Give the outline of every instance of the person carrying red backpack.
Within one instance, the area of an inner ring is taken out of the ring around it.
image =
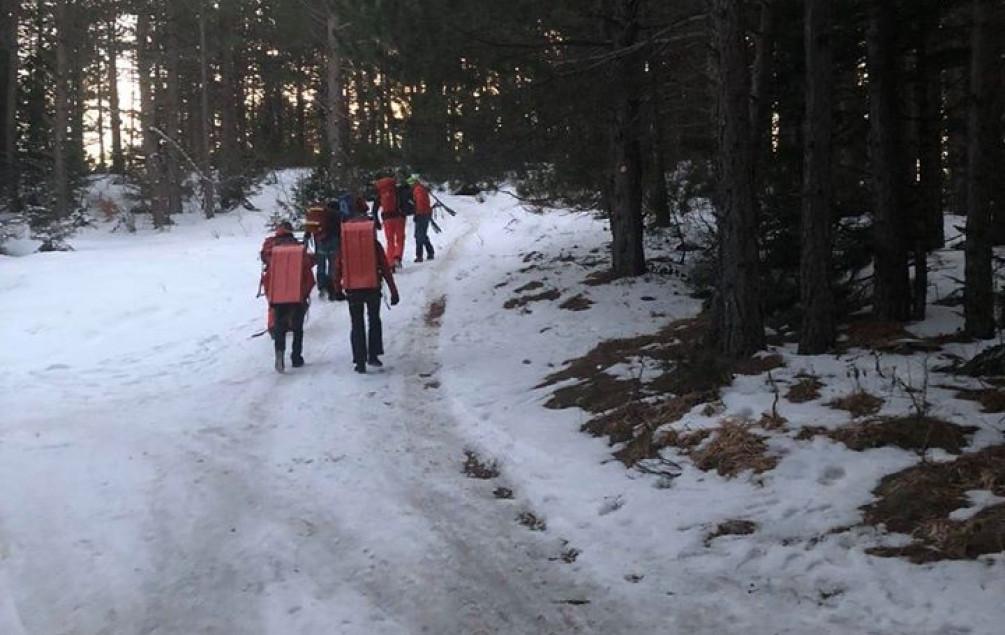
[[[429,190],[420,180],[418,175],[414,174],[408,178],[408,184],[412,186],[412,198],[414,202],[415,214],[414,218],[416,249],[416,262],[424,262],[423,250],[429,260],[433,260],[436,254],[428,234],[431,221],[433,208],[431,203]]]
[[[306,248],[294,235],[292,225],[287,221],[278,225],[273,236],[267,237],[259,254],[265,267],[262,276],[262,285],[269,303],[268,329],[274,341],[275,369],[282,374],[285,370],[286,333],[293,331],[291,362],[294,368],[304,366],[303,349],[303,326],[309,306],[309,296],[315,284],[313,272],[313,261]]]
[[[333,281],[336,285],[336,294],[348,300],[351,323],[351,342],[354,368],[357,373],[366,373],[367,364],[378,367],[383,365],[379,357],[384,354],[380,313],[381,293],[381,279],[387,284],[391,294],[390,303],[397,306],[399,295],[387,257],[377,238],[374,221],[364,215],[360,214],[342,223],[341,249],[336,260]],[[364,310],[366,311],[369,329],[364,322]]]
[[[405,241],[406,219],[398,201],[397,182],[393,176],[387,176],[377,180],[375,186],[377,195],[373,213],[375,217],[379,214],[383,225],[387,247],[386,255],[392,266],[400,266],[403,258]]]

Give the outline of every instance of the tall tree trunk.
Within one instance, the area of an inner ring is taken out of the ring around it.
[[[163,189],[164,167],[157,137],[153,129],[155,125],[155,108],[151,76],[152,68],[150,57],[150,16],[144,9],[137,15],[136,28],[136,57],[140,103],[140,121],[142,142],[145,165],[146,187],[151,206],[151,212],[155,227],[164,227],[169,223],[168,208]]]
[[[122,175],[125,171],[125,163],[122,140],[122,124],[119,95],[117,62],[119,53],[118,44],[117,15],[113,15],[109,19],[107,26],[107,38],[106,45],[108,53],[107,69],[108,77],[108,100],[111,134],[111,172]]]
[[[924,22],[919,42],[917,98],[919,106],[919,195],[925,232],[925,244],[929,250],[942,248],[945,244],[943,209],[944,196],[943,151],[943,137],[944,131],[942,105],[941,74],[931,59],[938,46],[938,15],[933,15]],[[927,10],[934,12],[938,9],[931,3]]]
[[[101,171],[106,171],[106,152],[105,133],[104,81],[101,72],[101,68],[100,61],[97,62],[98,70],[94,80],[96,95],[94,108],[96,109],[96,129],[98,144],[98,153],[97,168]]]
[[[237,33],[241,18],[239,0],[226,0],[220,3],[221,30],[226,36],[220,48],[221,62],[221,89],[220,102],[221,124],[221,152],[220,165],[222,176],[225,182],[223,189],[229,190],[225,183],[241,173],[240,121],[244,97],[242,87],[242,75],[237,60],[237,51],[239,44]],[[224,198],[230,199],[229,192]]]
[[[804,186],[802,207],[800,284],[803,315],[799,346],[799,354],[822,354],[833,344],[836,332],[830,274],[832,245],[833,199],[832,170],[833,108],[833,72],[832,17],[830,0],[805,0],[806,101],[804,152]]]
[[[669,227],[671,223],[671,214],[669,196],[666,179],[666,154],[661,107],[662,103],[662,92],[659,80],[659,72],[660,64],[658,59],[652,57],[649,62],[650,86],[650,107],[649,112],[651,140],[651,180],[649,202],[654,218],[654,224],[658,227]]]
[[[344,108],[343,76],[342,71],[342,58],[339,50],[338,35],[339,24],[334,4],[329,1],[326,23],[326,129],[329,153],[328,162],[329,178],[341,183],[346,163],[346,150],[341,119]],[[386,91],[386,87],[382,85],[381,89]]]
[[[178,144],[183,138],[181,132],[180,64],[179,38],[178,33],[179,23],[178,4],[173,2],[165,10],[164,41],[166,79],[163,118],[164,132]],[[180,214],[183,210],[182,191],[183,171],[177,149],[163,149],[164,158],[168,169],[167,188],[169,214]]]
[[[753,180],[753,146],[750,117],[750,76],[742,17],[744,4],[741,0],[708,0],[713,33],[713,48],[717,54],[718,116],[718,183],[719,270],[715,315],[715,339],[720,352],[736,359],[751,354],[765,347],[764,319],[761,303],[760,263],[757,216],[754,203]]]
[[[761,0],[758,29],[754,34],[754,57],[752,65],[751,86],[751,111],[750,120],[752,128],[752,135],[754,163],[754,184],[755,192],[763,188],[763,166],[768,163],[771,147],[771,108],[769,92],[769,80],[771,76],[771,62],[773,58],[775,19],[775,0]],[[759,196],[755,195],[755,204],[759,213],[760,202]]]
[[[6,58],[0,57],[0,70],[5,80],[0,86],[0,97],[3,101],[3,107],[0,111],[2,131],[2,146],[3,156],[0,165],[0,175],[3,181],[2,187],[8,199],[8,205],[13,209],[18,207],[19,192],[18,185],[19,180],[17,154],[17,97],[19,62],[18,22],[20,17],[20,0],[4,0],[0,8],[3,12],[0,39]]]
[[[971,42],[970,95],[968,115],[968,207],[965,246],[965,277],[964,300],[965,330],[967,334],[981,338],[991,338],[995,332],[991,243],[990,238],[992,171],[989,153],[994,114],[990,88],[996,62],[993,51],[991,20],[992,9],[988,0],[972,0],[973,22]]]
[[[612,270],[615,276],[636,276],[645,273],[646,266],[643,243],[642,190],[642,156],[640,147],[641,103],[639,91],[641,60],[636,52],[624,52],[637,44],[643,0],[614,0],[611,7],[613,13],[605,16],[607,25],[618,25],[610,27],[608,35],[614,45],[614,52],[621,56],[612,69],[618,80],[618,94],[612,127],[613,151],[613,183],[611,219],[612,243]]]
[[[201,1],[199,13],[200,71],[201,124],[202,140],[201,150],[202,166],[203,212],[206,218],[213,218],[215,209],[215,186],[212,176],[212,140],[213,122],[210,107],[209,58],[207,39],[207,18],[208,4],[206,0]]]
[[[904,201],[904,183],[902,127],[898,111],[899,83],[899,71],[896,58],[896,36],[894,24],[894,10],[888,0],[871,0],[867,33],[870,108],[872,180],[875,197],[874,238],[875,265],[874,288],[874,312],[878,320],[893,321],[907,321],[910,317],[910,291],[903,207]]]
[[[54,82],[53,149],[53,210],[56,218],[64,218],[69,215],[70,201],[67,148],[69,120],[69,85],[70,81],[69,42],[70,21],[65,0],[57,0],[54,8],[56,28],[56,62]]]

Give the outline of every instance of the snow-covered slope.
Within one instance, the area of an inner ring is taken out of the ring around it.
[[[578,431],[585,414],[542,409],[547,392],[533,389],[545,375],[603,339],[650,332],[666,319],[693,315],[699,304],[662,279],[582,287],[607,238],[603,223],[583,214],[526,212],[507,196],[447,199],[460,215],[442,218],[436,261],[408,265],[398,278],[403,303],[385,313],[386,369],[360,377],[351,371],[346,305],[314,302],[306,333],[307,366],[279,376],[271,370],[270,341],[249,336],[264,327],[264,302],[256,297],[259,249],[269,211],[294,176],[286,173],[252,201],[264,211],[223,216],[208,222],[185,216],[171,231],[130,236],[94,231],[74,241],[75,252],[0,259],[0,484],[0,634],[195,633],[806,633],[983,632],[1001,618],[1002,568],[973,563],[924,567],[874,558],[839,540],[804,556],[780,545],[724,539],[710,549],[701,544],[707,524],[752,509],[800,521],[821,496],[849,501],[881,476],[845,463],[846,477],[804,483],[807,474],[836,474],[828,465],[781,464],[786,500],[774,500],[741,481],[723,482],[710,501],[699,473],[683,475],[670,490],[610,459],[610,447]],[[557,299],[504,310],[516,288],[534,280],[559,293]],[[482,481],[462,474],[466,450],[498,464],[499,475]],[[584,293],[596,304],[584,312],[568,312],[557,305]],[[813,457],[829,462],[838,456],[823,448]]]

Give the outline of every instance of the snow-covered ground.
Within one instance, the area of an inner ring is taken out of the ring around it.
[[[185,215],[170,232],[123,235],[98,228],[72,241],[76,251],[0,259],[0,626],[0,634],[585,633],[996,633],[1005,617],[1005,568],[1001,560],[916,565],[865,555],[870,536],[825,533],[854,522],[880,476],[917,461],[904,451],[855,453],[823,440],[785,448],[786,456],[761,484],[688,469],[667,488],[660,479],[625,470],[605,442],[579,432],[586,413],[543,409],[549,392],[535,389],[543,377],[604,339],[652,332],[668,319],[693,315],[700,305],[664,278],[583,287],[590,259],[604,258],[605,225],[585,214],[526,212],[507,196],[447,198],[459,216],[443,218],[436,261],[407,266],[398,278],[403,303],[385,313],[386,369],[360,377],[351,371],[346,306],[314,302],[305,339],[307,366],[279,376],[271,370],[270,342],[249,336],[264,327],[264,301],[254,298],[258,279],[257,253],[274,200],[295,176],[288,172],[252,200],[262,210],[204,220]],[[762,384],[740,380],[723,397],[728,411],[761,413],[773,397]],[[758,534],[704,541],[711,526],[737,516],[761,523]],[[515,289],[535,280],[560,298],[504,310]],[[477,481],[461,473],[467,450],[499,465],[499,477]],[[846,372],[832,357],[806,360],[821,375]],[[577,313],[558,305],[583,293],[596,304]],[[792,407],[786,417],[815,417],[821,411]],[[975,505],[993,504],[993,496],[975,491]],[[629,377],[638,372],[634,362],[614,370]],[[545,527],[537,532],[516,521],[521,516]],[[429,307],[445,304],[441,319]]]

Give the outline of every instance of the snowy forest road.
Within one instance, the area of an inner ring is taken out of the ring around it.
[[[562,542],[516,523],[520,503],[493,498],[490,484],[465,477],[461,470],[467,445],[437,372],[450,341],[442,337],[431,304],[449,295],[443,283],[473,265],[455,258],[452,249],[477,233],[479,217],[473,213],[454,221],[439,259],[401,274],[403,304],[385,314],[386,370],[358,377],[350,369],[345,306],[315,303],[306,335],[307,366],[280,376],[271,372],[268,341],[248,340],[247,259],[256,252],[260,235],[184,240],[163,239],[143,250],[130,247],[65,255],[87,260],[88,266],[66,267],[59,257],[41,260],[39,277],[58,271],[60,284],[79,290],[94,276],[105,281],[109,306],[87,319],[88,306],[62,320],[43,321],[36,328],[55,344],[48,359],[31,359],[26,341],[5,380],[4,411],[14,415],[0,427],[0,479],[5,485],[0,520],[0,632],[17,634],[516,633],[627,632],[633,630],[629,611],[605,604],[604,591],[560,562]],[[135,285],[168,290],[140,302],[128,291]],[[151,262],[173,262],[168,273]],[[222,266],[206,270],[207,259]]]

